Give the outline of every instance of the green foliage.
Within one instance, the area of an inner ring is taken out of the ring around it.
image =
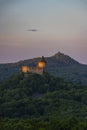
[[[85,122],[78,120],[74,118],[68,118],[65,120],[59,120],[56,118],[51,117],[50,119],[49,117],[48,122],[45,117],[44,119],[40,118],[26,119],[1,119],[0,122],[0,130],[12,130],[10,129],[17,130],[86,130],[87,128],[87,124],[85,120]]]
[[[63,79],[54,77],[47,73],[44,73],[44,75],[33,74],[29,74],[26,78],[22,73],[15,75],[12,76],[8,79],[0,84],[0,129],[3,130],[12,130],[10,129],[17,130],[67,130],[83,130],[87,129],[87,123],[86,125],[87,119],[87,86],[75,85],[71,83],[64,81]]]

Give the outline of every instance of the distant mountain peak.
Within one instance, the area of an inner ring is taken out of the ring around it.
[[[66,55],[64,54],[59,51],[53,56],[56,58],[58,58],[61,57]]]
[[[69,65],[72,64],[79,64],[79,62],[78,62],[69,56],[64,54],[65,53],[58,52],[52,57],[64,63]]]
[[[66,58],[70,58],[73,59],[67,55],[65,55],[65,54],[60,52],[59,50],[56,54],[54,54],[53,58],[54,56],[57,60],[57,57],[59,59]]]

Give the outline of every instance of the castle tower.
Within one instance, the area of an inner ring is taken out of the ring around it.
[[[39,69],[42,69],[42,74],[44,72],[45,64],[46,66],[46,61],[43,55],[40,61],[39,61],[37,65]]]

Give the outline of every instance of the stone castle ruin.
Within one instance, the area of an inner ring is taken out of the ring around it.
[[[44,57],[43,55],[40,61],[39,60],[36,67],[31,66],[33,67],[27,66],[22,66],[21,68],[21,72],[23,72],[25,74],[31,73],[35,73],[38,74],[43,75],[45,66],[46,65],[46,61]]]

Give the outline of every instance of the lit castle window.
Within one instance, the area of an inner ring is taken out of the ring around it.
[[[40,68],[44,68],[46,63],[45,59],[42,55],[42,59],[38,62],[38,67]]]

